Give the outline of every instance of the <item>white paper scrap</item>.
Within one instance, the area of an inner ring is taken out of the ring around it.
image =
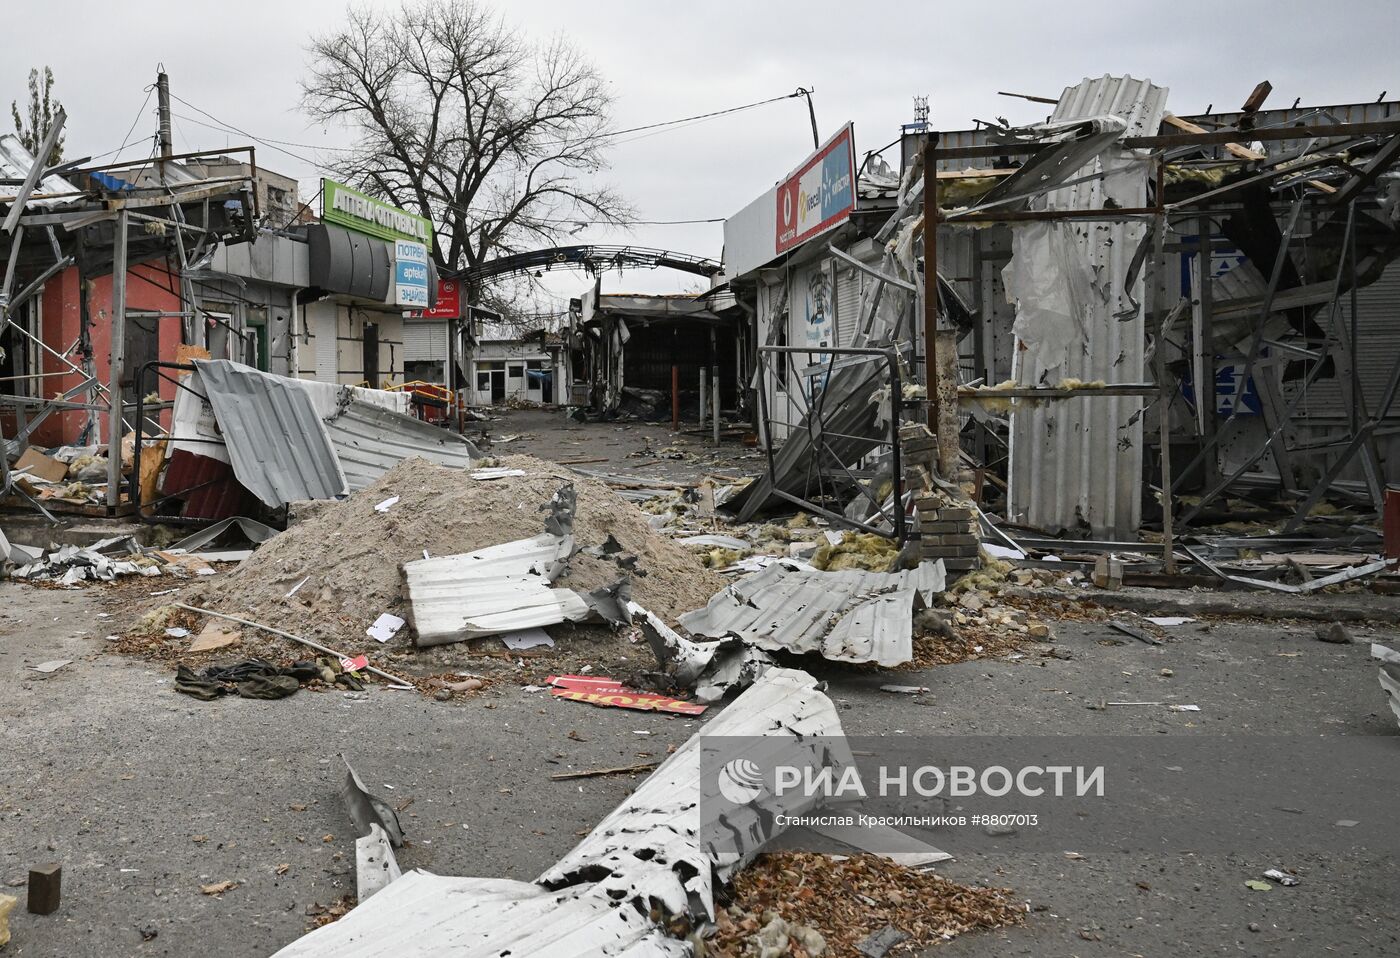
[[[553,639],[541,628],[536,627],[503,633],[498,636],[508,649],[517,651],[530,649],[543,646],[552,648],[555,644]]]
[[[382,613],[366,631],[366,634],[382,643],[391,639],[405,625],[405,620],[397,616],[387,613]]]

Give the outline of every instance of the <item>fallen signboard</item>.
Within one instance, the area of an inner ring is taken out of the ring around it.
[[[549,676],[547,682],[551,687],[551,694],[556,697],[601,706],[617,707],[645,711],[661,711],[689,715],[699,715],[704,713],[708,706],[689,702],[664,695],[633,690],[612,679],[575,675]]]

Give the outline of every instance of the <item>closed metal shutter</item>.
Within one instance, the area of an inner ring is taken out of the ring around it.
[[[1389,265],[1377,281],[1358,290],[1358,340],[1354,349],[1359,381],[1368,413],[1375,414],[1386,389],[1391,371],[1400,353],[1400,261]],[[1349,415],[1338,380],[1331,378],[1313,383],[1299,409],[1299,415],[1318,420],[1346,420]],[[1350,296],[1343,293],[1336,314],[1337,320],[1349,331],[1351,319]],[[1331,307],[1325,307],[1316,317],[1323,328],[1330,328]],[[1400,419],[1400,399],[1388,413],[1388,419]]]
[[[838,345],[844,347],[850,346],[859,327],[860,317],[860,302],[865,274],[854,268],[838,264],[836,270],[836,318]]]
[[[438,362],[448,359],[447,338],[447,324],[442,321],[417,321],[405,320],[403,327],[404,358],[406,362]]]
[[[315,338],[316,379],[321,382],[338,382],[338,307],[322,312],[315,320],[314,334]]]

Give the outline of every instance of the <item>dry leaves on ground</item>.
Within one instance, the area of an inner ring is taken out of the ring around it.
[[[861,958],[855,944],[890,925],[909,937],[889,954],[912,954],[914,949],[975,929],[986,929],[1022,922],[1026,908],[1005,889],[965,887],[933,874],[901,866],[879,856],[864,854],[842,859],[815,853],[783,852],[761,856],[735,878],[729,907],[720,910],[718,933],[708,942],[711,954],[728,958],[745,958],[754,953],[750,941],[764,923],[763,916],[772,912],[789,923],[815,929],[825,939],[828,958]]]

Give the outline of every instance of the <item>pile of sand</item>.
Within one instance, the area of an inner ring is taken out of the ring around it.
[[[418,458],[405,460],[369,487],[342,502],[328,504],[264,545],[234,571],[209,584],[193,603],[270,625],[352,652],[384,648],[364,631],[384,611],[409,619],[399,566],[409,560],[467,552],[542,533],[548,500],[564,483],[573,482],[576,493],[575,543],[580,549],[600,545],[611,535],[638,561],[631,579],[632,599],[669,621],[681,613],[704,605],[726,582],[690,552],[649,528],[646,515],[600,482],[577,476],[558,466],[526,455],[499,458],[499,466],[523,470],[527,475],[479,482],[460,470],[441,467]],[[578,554],[557,585],[586,591],[611,583],[627,574],[613,560]],[[395,495],[400,500],[382,514],[375,505]],[[408,642],[406,629],[388,645],[401,648]],[[286,594],[309,576],[292,598]]]

